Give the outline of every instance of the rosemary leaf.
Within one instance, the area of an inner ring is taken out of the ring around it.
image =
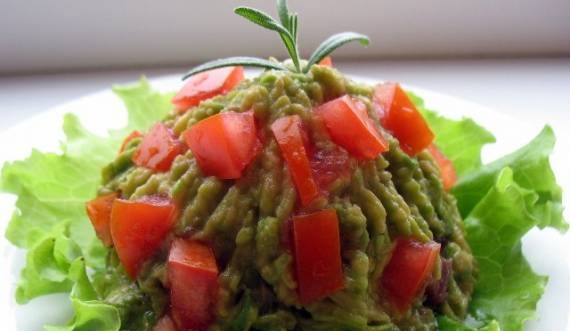
[[[298,18],[297,14],[294,14],[290,16],[290,31],[296,43],[297,43],[297,36]]]
[[[279,32],[281,34],[290,34],[288,30],[282,25],[270,16],[263,12],[253,8],[244,6],[242,7],[238,7],[234,9],[235,13],[254,23],[267,29]]]
[[[296,68],[297,72],[301,72],[299,56],[296,40],[292,35],[290,31],[266,13],[250,7],[238,7],[233,11],[237,14],[258,25],[270,30],[278,32]]]
[[[307,73],[311,66],[319,62],[335,50],[345,44],[354,41],[359,41],[361,45],[366,46],[368,45],[370,41],[368,37],[362,34],[353,32],[345,32],[337,34],[330,37],[326,40],[314,51],[309,60],[303,71],[303,72]]]
[[[198,66],[194,68],[189,71],[184,75],[183,80],[184,80],[196,74],[206,71],[218,68],[233,66],[257,67],[259,68],[279,70],[287,70],[283,65],[277,62],[272,61],[264,59],[252,57],[229,57],[231,58],[220,59],[208,62]]]
[[[282,25],[286,28],[291,32],[292,32],[291,26],[290,23],[290,18],[289,9],[288,11],[286,0],[277,0],[277,2],[278,14]]]

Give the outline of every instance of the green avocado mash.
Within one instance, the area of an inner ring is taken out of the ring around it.
[[[341,252],[345,282],[344,289],[307,306],[301,304],[298,297],[292,254],[280,244],[284,224],[296,211],[297,192],[268,125],[261,129],[262,150],[240,179],[226,180],[204,176],[190,150],[177,157],[168,172],[156,173],[132,164],[131,156],[142,139],[131,140],[123,152],[103,170],[103,184],[98,193],[120,192],[123,198],[133,200],[152,195],[167,195],[183,206],[172,234],[152,260],[146,263],[135,285],[115,274],[123,274],[114,252],[108,257],[109,276],[100,281],[110,283],[105,301],[120,308],[123,323],[122,330],[150,330],[157,319],[167,311],[169,303],[165,272],[165,265],[170,240],[177,236],[191,236],[212,245],[220,268],[219,280],[221,290],[211,331],[280,330],[378,331],[383,330],[437,330],[436,316],[444,315],[455,320],[465,319],[477,272],[476,264],[464,236],[463,225],[454,197],[443,189],[438,166],[426,150],[411,158],[400,149],[398,141],[382,129],[371,101],[372,88],[350,81],[333,68],[314,65],[307,74],[267,70],[254,79],[244,81],[229,93],[205,101],[184,114],[172,113],[162,121],[178,135],[204,118],[226,111],[253,111],[256,118],[268,123],[287,115],[299,115],[310,129],[310,138],[320,150],[334,149],[335,145],[320,128],[311,109],[326,101],[345,94],[358,98],[365,103],[377,129],[389,140],[389,151],[369,162],[350,158],[351,172],[346,176],[340,176],[331,184],[328,196],[318,201],[318,208],[335,208],[340,222]],[[398,237],[412,237],[419,241],[438,241],[442,246],[431,281],[436,282],[444,279],[443,294],[434,299],[427,291],[418,296],[409,310],[402,314],[393,312],[388,301],[378,291],[378,281],[389,259],[393,241]]]

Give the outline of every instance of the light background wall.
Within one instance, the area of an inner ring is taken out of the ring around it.
[[[245,4],[264,9],[274,14],[274,0],[239,1],[209,0],[0,0],[0,74],[67,69],[187,64],[211,58],[232,55],[283,55],[279,39],[274,33],[263,31],[231,13],[234,6]],[[300,36],[304,55],[330,34],[345,30],[354,30],[368,34],[374,42],[369,49],[363,49],[353,46],[338,53],[338,57],[368,58],[425,57],[531,56],[535,55],[560,56],[570,55],[570,0],[363,0],[332,0],[326,1],[290,0],[290,7],[300,13]]]

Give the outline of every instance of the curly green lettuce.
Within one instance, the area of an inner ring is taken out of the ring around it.
[[[544,291],[548,278],[535,273],[521,252],[521,239],[533,227],[551,227],[565,233],[570,225],[563,219],[562,192],[550,165],[549,158],[555,144],[555,135],[548,125],[530,142],[518,150],[486,165],[481,164],[481,149],[485,144],[494,142],[494,137],[487,131],[469,119],[454,121],[442,117],[424,108],[421,99],[415,100],[437,136],[436,143],[454,163],[460,176],[459,181],[452,191],[464,220],[467,239],[479,264],[479,277],[470,307],[471,314],[479,321],[497,323],[505,331],[523,331],[525,321],[534,318],[537,303]],[[463,330],[454,327],[452,322],[440,322],[441,330]]]
[[[481,164],[481,150],[484,145],[495,141],[494,137],[486,130],[469,119],[454,121],[442,117],[435,112],[425,109],[423,101],[416,97],[416,103],[437,135],[436,143],[453,162],[460,177],[459,181],[452,191],[464,220],[467,239],[479,264],[479,277],[470,307],[471,314],[479,321],[486,322],[497,321],[503,331],[523,331],[525,321],[534,318],[537,303],[544,291],[548,278],[535,273],[521,252],[521,239],[533,227],[551,227],[565,233],[570,225],[563,219],[562,190],[557,183],[549,161],[556,140],[552,130],[548,125],[526,145],[514,152],[486,165]],[[441,330],[463,330],[452,326],[452,322],[445,323]]]
[[[6,238],[14,245],[28,250],[25,264],[16,292],[16,302],[23,304],[36,297],[50,293],[69,292],[75,315],[68,325],[60,327],[45,327],[51,331],[118,331],[121,325],[119,310],[114,306],[104,303],[91,280],[86,274],[86,268],[94,275],[103,271],[106,251],[97,238],[85,213],[85,201],[92,199],[100,183],[101,169],[114,157],[124,137],[134,129],[145,130],[166,115],[171,108],[171,94],[162,94],[154,91],[146,80],[142,79],[138,85],[127,87],[116,87],[112,90],[122,99],[128,111],[128,121],[126,126],[119,130],[113,130],[103,137],[92,134],[83,127],[75,115],[67,114],[64,119],[63,129],[66,137],[60,154],[46,153],[34,150],[27,159],[4,164],[0,180],[0,190],[17,195],[16,209],[7,228]]]
[[[128,87],[115,87],[114,92],[124,101],[128,114],[128,123],[124,129],[111,131],[104,137],[94,135],[84,129],[74,115],[66,115],[64,122],[65,140],[62,144],[62,154],[44,153],[34,150],[28,159],[5,164],[0,179],[0,190],[17,195],[16,208],[5,235],[14,245],[28,250],[26,262],[16,293],[17,302],[24,303],[40,295],[61,292],[69,292],[75,315],[67,325],[45,327],[49,331],[118,331],[125,327],[121,325],[122,308],[105,302],[102,295],[107,289],[101,289],[94,280],[103,272],[105,249],[98,241],[84,212],[84,202],[92,198],[100,182],[100,170],[115,154],[124,136],[133,130],[145,130],[169,111],[171,95],[158,93],[152,90],[147,81],[143,80],[138,84]],[[436,144],[454,163],[461,180],[453,190],[465,222],[467,236],[480,267],[480,275],[471,306],[472,325],[465,325],[444,317],[438,319],[441,331],[521,331],[526,320],[532,319],[548,278],[536,274],[521,253],[521,238],[533,227],[553,227],[564,232],[569,227],[562,217],[561,192],[549,164],[549,155],[556,139],[548,126],[530,143],[518,151],[488,165],[481,165],[481,150],[484,145],[496,141],[492,135],[470,119],[450,120],[424,108],[423,101],[414,95],[414,100],[437,135]]]

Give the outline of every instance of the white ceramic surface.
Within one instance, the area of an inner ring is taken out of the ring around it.
[[[120,126],[125,123],[126,118],[123,106],[109,89],[101,92],[83,97],[58,106],[0,134],[1,147],[0,154],[0,165],[5,161],[25,158],[30,152],[31,148],[57,152],[63,135],[61,128],[63,114],[70,112],[77,114],[87,128],[98,134],[104,134],[107,129]],[[533,230],[523,239],[523,250],[533,267],[538,273],[548,275],[550,279],[546,292],[538,306],[538,318],[527,324],[527,330],[570,330],[570,283],[570,234],[563,236],[552,230]],[[63,323],[70,315],[71,309],[65,295],[52,295],[36,299],[24,306],[18,306],[13,299],[13,294],[20,270],[24,263],[25,253],[11,245],[2,237],[0,241],[0,316],[3,330],[31,331],[40,330],[43,324]],[[484,161],[490,161],[524,144],[540,131],[541,127],[535,123],[524,123],[473,103],[419,88],[408,87],[424,98],[428,107],[437,110],[442,114],[452,118],[471,117],[495,134],[498,142],[484,149]],[[559,142],[552,159],[553,166],[561,184],[566,191],[570,191],[570,158],[561,151],[568,151],[568,142]],[[0,233],[4,233],[7,222],[14,209],[15,197],[0,193]],[[179,77],[168,76],[163,78],[152,80],[151,84],[159,90],[170,91],[178,89],[181,85]],[[373,80],[365,78],[354,78],[366,82],[372,82]],[[564,205],[570,206],[567,194]]]

